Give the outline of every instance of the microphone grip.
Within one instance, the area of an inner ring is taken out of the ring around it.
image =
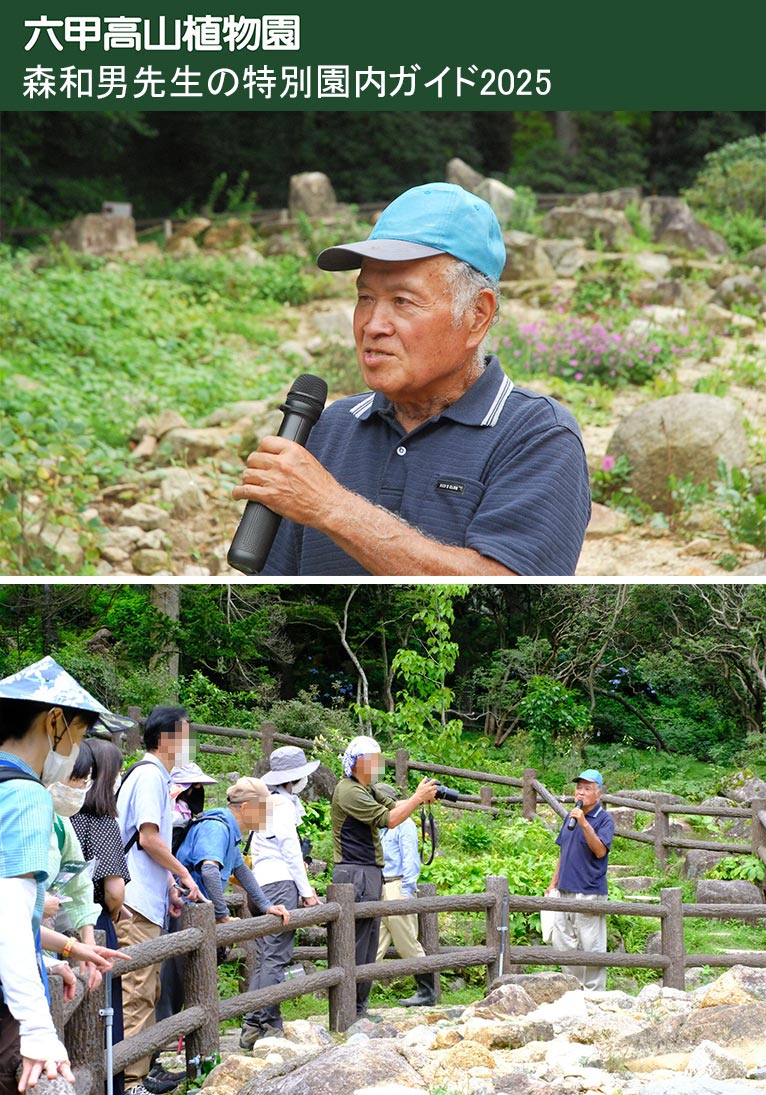
[[[247,501],[239,526],[231,543],[227,557],[228,564],[246,575],[258,575],[264,566],[282,518],[276,513],[261,503]]]
[[[576,819],[570,816],[567,822],[567,829],[572,830],[576,827],[577,823]],[[578,799],[575,803],[575,807],[582,810],[583,802]]]

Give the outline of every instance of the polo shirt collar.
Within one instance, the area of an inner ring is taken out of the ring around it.
[[[160,759],[154,754],[147,751],[142,759],[145,760],[150,761],[158,767],[166,779],[169,786],[171,782],[169,773]]]
[[[19,756],[10,752],[4,750],[0,750],[0,764],[15,766],[26,773],[35,776],[35,778],[40,779],[39,774],[33,770],[29,764]]]
[[[477,426],[492,426],[496,425],[506,401],[513,388],[513,384],[503,371],[496,355],[488,355],[485,369],[479,378],[458,400],[432,419],[445,418],[468,425]],[[394,414],[393,403],[379,391],[362,396],[351,408],[349,413],[361,421],[369,420],[374,413],[389,419]]]

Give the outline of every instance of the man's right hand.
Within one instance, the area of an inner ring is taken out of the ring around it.
[[[426,776],[419,784],[415,792],[415,798],[416,796],[421,804],[434,802],[436,798],[436,791],[439,785],[437,780],[427,777]]]
[[[183,895],[186,900],[192,902],[206,902],[207,900],[188,871],[184,875],[178,874],[179,881],[183,887],[184,891]]]

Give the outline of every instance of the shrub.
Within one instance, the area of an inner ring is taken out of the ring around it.
[[[731,248],[738,254],[743,254],[766,241],[766,135],[753,135],[723,146],[705,156],[704,166],[692,186],[681,194],[692,208],[722,235]]]

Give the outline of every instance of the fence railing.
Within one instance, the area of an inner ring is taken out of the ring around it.
[[[725,854],[754,854],[766,864],[766,800],[754,800],[750,807],[715,807],[676,802],[674,796],[657,792],[651,800],[604,793],[602,801],[608,805],[627,808],[655,816],[651,833],[617,825],[614,834],[620,838],[654,845],[656,862],[660,868],[666,867],[668,850],[698,849],[719,851]],[[408,750],[399,748],[393,757],[385,757],[386,766],[394,771],[395,782],[402,791],[407,789],[410,772],[425,775],[452,777],[479,783],[478,794],[461,794],[458,801],[450,805],[455,809],[490,813],[495,816],[509,807],[520,806],[525,820],[536,818],[539,805],[547,805],[563,818],[567,816],[566,804],[574,802],[574,796],[554,796],[538,778],[538,769],[527,768],[521,778],[413,760]],[[671,830],[671,815],[691,815],[730,819],[746,819],[751,822],[750,841],[699,840],[674,834]],[[267,759],[277,745],[292,744],[311,752],[315,747],[312,740],[280,733],[274,723],[266,721],[256,730],[192,724],[194,731],[207,737],[244,741],[259,745],[261,756]],[[136,723],[123,737],[125,751],[134,752],[140,747],[143,716],[140,708],[130,707],[127,713]],[[200,746],[201,753],[237,755],[239,751],[234,745],[218,745],[205,741]],[[499,788],[516,789],[521,793],[515,795],[498,794]]]
[[[531,914],[546,910],[578,911],[582,905],[574,898],[510,894],[506,877],[490,876],[482,893],[436,896],[434,886],[416,898],[356,903],[352,884],[330,884],[325,904],[293,912],[288,930],[324,925],[327,931],[326,968],[273,986],[218,1000],[217,947],[246,944],[262,936],[285,930],[279,918],[268,916],[249,917],[216,925],[211,904],[186,905],[181,930],[126,949],[131,959],[115,962],[113,976],[117,977],[179,955],[185,956],[185,1010],[115,1044],[112,1070],[117,1073],[136,1060],[159,1051],[184,1036],[188,1070],[195,1059],[209,1058],[220,1051],[219,1022],[241,1016],[247,1011],[315,992],[328,993],[330,1029],[344,1032],[356,1019],[356,983],[376,980],[385,981],[401,976],[485,966],[487,987],[511,969],[527,965],[585,965],[659,970],[665,986],[684,989],[686,969],[693,966],[730,967],[738,964],[766,968],[766,952],[690,954],[685,950],[683,920],[688,917],[766,919],[766,905],[683,904],[680,888],[662,889],[659,904],[598,900],[589,902],[588,913],[658,918],[660,925],[660,951],[655,954],[613,952],[559,951],[550,946],[509,946],[504,943],[504,918],[509,911]],[[67,1044],[82,1092],[101,1093],[104,1080],[103,1024],[99,1013],[103,1005],[103,987],[87,995],[80,984],[76,1000],[63,1004],[60,979],[52,978],[54,1019]],[[355,959],[355,923],[358,919],[413,913],[420,914],[425,956],[357,965]],[[437,932],[426,930],[428,921],[433,928],[440,913],[483,912],[486,938],[483,945],[439,947]]]

